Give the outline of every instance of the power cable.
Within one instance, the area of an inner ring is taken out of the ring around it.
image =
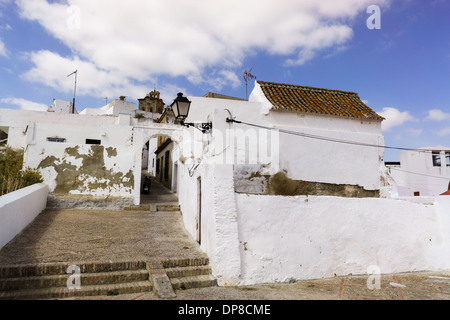
[[[254,124],[236,120],[231,118],[227,118],[227,122],[231,122],[243,124],[254,127],[270,130],[276,130],[283,133],[314,139],[339,143],[343,143],[348,144],[361,146],[381,148],[389,149],[393,149],[407,151],[422,152],[429,153],[433,151],[429,149],[419,149],[421,148],[416,149],[401,147],[388,146],[384,145],[379,145],[367,143],[353,141],[334,138],[315,135],[309,134],[288,130],[278,128],[268,127],[261,125]]]
[[[450,180],[450,178],[448,178],[436,176],[420,173],[404,170],[393,167],[390,167],[389,169],[403,172],[413,174],[429,177],[434,178],[448,180],[446,181]]]

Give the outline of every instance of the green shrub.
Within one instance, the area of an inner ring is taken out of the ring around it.
[[[44,182],[39,171],[29,168],[23,168],[23,151],[17,150],[7,147],[6,149],[0,152],[0,196],[28,186],[37,183]]]

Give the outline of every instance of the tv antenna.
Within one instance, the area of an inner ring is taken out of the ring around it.
[[[77,77],[77,70],[75,70],[75,71],[68,75],[67,77],[71,76],[71,75],[75,74],[75,78],[74,93],[72,108],[71,112],[72,114],[75,113],[75,101],[76,93]]]
[[[253,79],[257,78],[252,74],[251,75],[252,68],[248,69],[250,70],[245,70],[244,73],[243,77],[245,81],[246,85],[246,100],[248,100],[248,81],[249,79]]]

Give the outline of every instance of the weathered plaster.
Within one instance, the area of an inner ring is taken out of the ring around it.
[[[236,193],[243,193],[255,194],[278,195],[288,196],[303,195],[319,195],[330,196],[353,197],[361,198],[368,197],[380,197],[380,190],[365,190],[363,187],[355,185],[315,182],[300,180],[296,180],[289,178],[285,172],[281,171],[273,175],[264,175],[257,171],[244,171],[235,172],[234,183]]]
[[[54,156],[48,156],[40,162],[38,168],[43,169],[49,167],[53,167],[56,172],[56,178],[55,176],[56,186],[52,193],[59,194],[96,194],[106,192],[110,192],[116,188],[131,194],[134,187],[134,176],[131,169],[127,172],[116,172],[112,169],[107,169],[105,165],[105,150],[104,146],[98,145],[93,145],[89,147],[87,154],[80,152],[80,146],[69,147],[65,148],[64,155],[61,159]],[[106,150],[108,158],[117,157],[117,150],[109,146]],[[81,165],[76,165],[73,160],[81,160]]]

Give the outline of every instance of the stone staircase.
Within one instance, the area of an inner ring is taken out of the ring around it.
[[[178,203],[159,203],[155,204],[144,204],[133,206],[124,206],[123,209],[125,211],[148,211],[152,212],[165,211],[179,211],[180,207]]]
[[[207,258],[183,258],[181,259],[170,259],[163,261],[158,261],[159,265],[163,266],[163,276],[167,278],[166,282],[171,284],[163,291],[159,290],[158,276],[149,267],[153,262],[132,261],[124,262],[105,262],[72,264],[80,268],[80,289],[68,288],[68,284],[76,284],[73,273],[67,271],[71,263],[45,263],[24,265],[6,266],[0,267],[0,299],[5,300],[22,299],[58,299],[70,297],[93,296],[106,296],[153,291],[161,298],[172,298],[176,296],[173,290],[194,288],[198,287],[215,286],[217,282],[211,273]]]
[[[189,259],[171,260],[163,262],[164,268],[174,290],[181,289],[189,289],[193,288],[217,286],[217,281],[212,274],[211,268],[208,263],[208,259],[204,258],[191,260]]]

